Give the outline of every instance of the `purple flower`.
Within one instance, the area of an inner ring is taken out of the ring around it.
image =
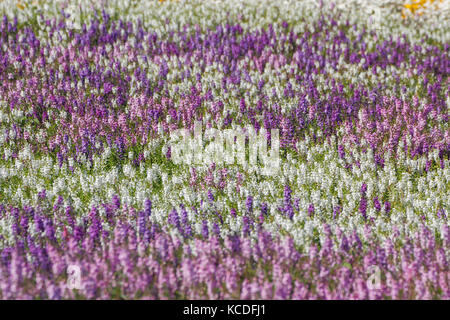
[[[218,236],[220,236],[220,228],[218,224],[217,223],[213,223],[213,232]]]
[[[262,203],[261,206],[261,214],[263,214],[265,216],[269,215],[268,214],[268,207],[267,203]]]
[[[245,235],[249,235],[250,233],[251,224],[250,223],[250,218],[247,216],[243,216],[243,227],[242,231],[243,229],[243,234]]]
[[[181,227],[180,226],[180,223],[178,214],[176,210],[174,208],[169,215],[169,223],[170,223],[177,228]]]
[[[119,209],[121,204],[120,201],[120,199],[118,195],[114,195],[112,198],[112,202],[115,208],[115,209]]]
[[[141,236],[143,236],[145,232],[146,228],[146,218],[147,216],[145,212],[143,211],[139,211],[138,214],[138,231]]]
[[[181,211],[181,223],[184,225],[188,223],[188,215],[187,211],[184,206],[183,204],[180,205]]]
[[[247,108],[246,107],[245,99],[243,98],[241,98],[240,103],[240,110],[241,114],[244,114]]]
[[[39,214],[35,213],[34,217],[35,227],[36,232],[39,233],[43,232],[45,227],[44,228],[44,224]]]
[[[386,213],[389,213],[391,209],[391,205],[389,201],[386,201],[384,205]]]
[[[300,199],[298,198],[296,198],[294,202],[295,209],[298,211],[300,211]]]
[[[376,210],[379,211],[381,210],[381,205],[377,196],[373,199],[373,203]]]
[[[430,169],[432,164],[433,163],[429,160],[426,161],[425,171],[428,172]]]
[[[184,237],[189,238],[192,236],[192,228],[190,224],[186,224],[184,228]]]
[[[49,218],[45,218],[45,233],[47,237],[50,241],[56,241],[54,225],[53,226],[53,221]]]
[[[212,190],[208,190],[207,195],[208,198],[210,202],[214,202],[215,198],[214,200],[214,196],[212,192],[210,191]]]
[[[261,91],[265,83],[264,80],[260,80],[258,83],[258,91]]]
[[[340,207],[339,205],[335,207],[333,211],[333,219],[337,219],[335,218],[340,214],[342,207],[341,209],[341,205]]]
[[[291,197],[292,191],[289,185],[286,185],[284,189],[284,200],[286,204],[291,202]]]
[[[339,145],[338,148],[338,153],[340,158],[343,159],[344,159],[345,155],[344,147],[341,145]]]
[[[144,203],[144,211],[148,218],[149,217],[151,216],[152,203],[151,200],[147,199],[146,199]]]
[[[367,200],[365,196],[364,195],[361,199],[359,208],[359,212],[361,213],[365,220],[367,218],[366,214],[367,208]]]
[[[285,207],[284,212],[285,210],[285,214],[289,217],[288,218],[292,220],[294,215],[294,211],[292,206],[289,202]]]
[[[263,217],[265,217],[264,214],[261,213],[258,218],[259,220],[259,222],[260,224],[264,223],[265,218]]]
[[[366,193],[367,189],[367,184],[365,183],[363,183],[360,190],[361,194],[364,195]]]
[[[446,216],[445,212],[443,208],[442,208],[438,210],[437,213],[437,217],[440,218],[444,218],[445,220]]]
[[[38,197],[43,200],[44,198],[45,200],[47,196],[46,195],[46,191],[45,189],[43,190],[42,191],[38,193]]]

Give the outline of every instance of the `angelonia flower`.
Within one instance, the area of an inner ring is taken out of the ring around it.
[[[147,199],[146,198],[144,205],[144,211],[147,216],[150,217],[151,213],[152,204],[151,200]]]
[[[291,197],[292,191],[288,185],[286,185],[284,189],[284,202],[286,203],[290,203],[291,199]]]
[[[208,224],[206,220],[203,220],[202,225],[202,235],[204,238],[208,238],[209,234]]]
[[[214,202],[214,196],[212,192],[210,191],[212,190],[208,190],[208,191],[207,195],[210,202]]]
[[[385,212],[388,213],[389,213],[391,209],[391,205],[389,201],[386,201],[384,205]]]
[[[367,184],[365,183],[363,183],[361,187],[360,192],[362,195],[365,195],[367,190]]]
[[[360,201],[359,210],[359,211],[364,218],[365,220],[367,217],[366,213],[367,209],[367,200],[365,196],[363,196]]]
[[[139,1],[130,6],[111,1],[57,1],[0,1],[0,299],[450,299],[449,156],[450,137],[448,127],[450,45],[448,39],[448,1],[300,1],[240,0],[218,1]],[[74,279],[73,270],[81,270],[81,279]]]
[[[262,203],[261,206],[261,213],[263,216],[267,216],[268,214],[268,207],[267,203]]]
[[[335,207],[333,211],[333,218],[336,219],[336,217],[340,214],[341,210],[341,205],[340,207],[339,205]]]
[[[382,210],[381,209],[381,206],[380,202],[378,198],[378,196],[376,196],[373,200],[373,204],[375,209],[378,211]]]

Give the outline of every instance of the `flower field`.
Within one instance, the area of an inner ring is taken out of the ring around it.
[[[291,0],[163,1],[0,1],[0,299],[450,299],[450,129],[449,125],[450,83],[450,0],[434,1]],[[207,161],[208,132],[236,132],[241,129],[247,133],[242,140],[249,149],[263,150],[263,142],[253,143],[248,132],[260,133],[268,149],[279,152],[276,170],[264,175],[260,157],[252,162],[249,150],[240,161]],[[199,123],[204,139],[190,149],[193,162],[176,162],[173,135],[181,129],[195,137]]]

